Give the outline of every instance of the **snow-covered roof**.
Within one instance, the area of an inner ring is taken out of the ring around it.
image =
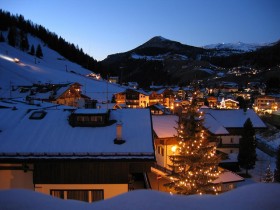
[[[126,142],[120,145],[113,143],[116,136],[116,123],[102,127],[72,127],[67,120],[72,111],[53,109],[45,109],[46,115],[41,119],[29,119],[34,111],[30,111],[21,109],[16,110],[8,109],[0,109],[0,158],[24,158],[29,159],[52,158],[83,158],[106,159],[131,159],[135,158],[140,159],[154,159],[154,154],[151,119],[149,109],[127,109],[111,110],[110,115],[110,120],[122,121],[122,137]]]
[[[233,172],[232,171],[224,170],[219,176],[217,179],[212,182],[212,183],[216,184],[225,183],[237,182],[244,181],[244,178]]]
[[[33,100],[32,103],[31,103],[24,98],[19,98],[15,99],[6,99],[0,100],[0,107],[10,108],[21,109],[34,109],[32,110],[38,109],[47,108],[66,109],[73,109],[73,107],[68,106],[64,105],[56,104],[43,101],[39,100]]]
[[[158,138],[164,138],[173,137],[178,134],[176,129],[178,126],[177,121],[178,123],[178,116],[174,115],[154,115],[152,116],[153,126],[154,132],[155,132]]]
[[[218,135],[224,135],[229,134],[229,133],[225,127],[210,114],[205,114],[204,122],[204,126],[207,130],[213,134]]]
[[[104,114],[108,113],[108,110],[106,109],[77,109],[73,112],[76,114]]]
[[[248,109],[245,113],[243,109],[231,110],[226,110],[206,109],[201,109],[205,114],[205,119],[206,125],[216,127],[219,125],[210,124],[212,123],[208,122],[207,121],[207,120],[212,121],[213,124],[216,120],[216,122],[226,128],[243,128],[244,124],[249,117],[251,119],[254,128],[266,128],[266,126],[264,123],[256,113],[251,109]],[[212,116],[212,118],[210,117],[208,116]],[[212,120],[214,119],[215,121]]]

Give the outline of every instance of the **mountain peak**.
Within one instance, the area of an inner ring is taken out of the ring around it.
[[[156,36],[152,38],[148,41],[158,41],[156,42],[161,41],[171,41],[161,36]]]
[[[161,36],[156,36],[152,38],[140,46],[139,45],[138,49],[150,47],[159,48],[171,48],[169,47],[173,48],[176,47],[177,49],[178,45],[182,45],[181,43],[167,39]]]

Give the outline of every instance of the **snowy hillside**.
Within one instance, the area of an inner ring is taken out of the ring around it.
[[[237,42],[239,43],[224,43],[212,44],[204,46],[203,47],[203,48],[208,49],[212,49],[227,50],[225,49],[236,51],[245,52],[249,52],[254,51],[264,46],[266,46],[266,44],[249,44],[241,42]]]
[[[280,188],[279,184],[250,184],[220,195],[199,195],[187,196],[171,195],[166,193],[150,190],[135,190],[110,199],[93,203],[88,203],[70,200],[64,200],[31,191],[23,190],[4,190],[0,191],[0,210],[35,210],[39,209],[44,210],[57,210],[64,209],[71,210],[77,209],[90,210],[100,210],[104,209],[121,210],[126,210],[130,209],[137,210],[151,209],[156,210],[186,210],[190,209],[203,210],[237,210],[275,210],[280,208],[280,202],[279,198],[280,192]]]
[[[0,44],[0,98],[13,97],[11,89],[12,86],[26,85],[30,85],[33,83],[56,83],[77,82],[82,85],[82,93],[96,100],[101,101],[111,100],[113,93],[124,91],[124,88],[114,84],[109,84],[105,81],[87,77],[92,72],[78,65],[67,60],[56,52],[50,49],[38,39],[30,36],[28,38],[30,44],[36,46],[39,44],[42,46],[43,58],[39,59],[37,58],[10,46],[6,43],[2,42]],[[21,62],[16,63],[13,58],[18,58]]]

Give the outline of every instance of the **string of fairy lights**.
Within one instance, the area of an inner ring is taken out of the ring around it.
[[[218,186],[211,183],[216,179],[217,179],[220,173],[218,169],[219,158],[216,154],[216,147],[209,144],[205,130],[202,125],[204,118],[204,113],[190,106],[188,110],[188,114],[183,118],[183,116],[179,121],[177,130],[178,144],[176,146],[176,150],[173,155],[170,156],[170,159],[173,164],[173,176],[170,177],[171,184],[177,193],[184,194],[200,194],[209,193],[218,194]]]

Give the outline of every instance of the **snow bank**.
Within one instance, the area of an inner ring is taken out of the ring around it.
[[[96,209],[101,210],[105,209],[122,210],[130,209],[137,210],[151,209],[156,210],[178,210],[182,209],[186,210],[190,209],[201,210],[219,210],[223,209],[230,210],[275,210],[280,208],[280,202],[279,198],[280,194],[280,185],[275,183],[271,184],[260,183],[258,184],[251,184],[243,186],[229,192],[215,196],[216,195],[204,195],[200,196],[196,195],[190,196],[171,195],[166,193],[150,190],[140,190],[132,191],[110,199],[89,204],[83,202],[67,200],[62,200],[31,191],[23,190],[6,190],[0,191],[0,210],[36,210],[63,209],[72,210],[77,209],[81,210],[85,209],[94,210]]]

